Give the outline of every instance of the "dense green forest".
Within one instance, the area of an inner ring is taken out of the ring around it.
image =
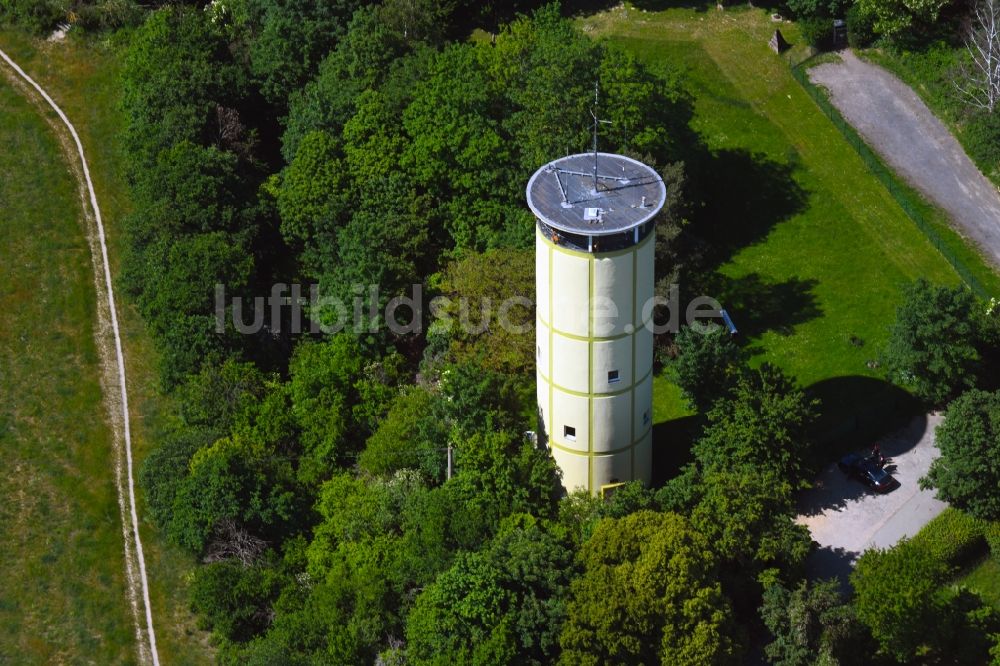
[[[775,366],[750,366],[747,352],[724,334],[663,336],[658,352],[700,419],[691,461],[657,489],[628,484],[607,500],[563,492],[553,459],[524,435],[535,428],[534,334],[438,326],[400,335],[381,325],[312,333],[336,314],[316,303],[302,305],[306,322],[296,331],[296,304],[287,303],[273,320],[270,304],[254,300],[279,284],[317,284],[322,295],[378,311],[419,284],[424,297],[497,301],[534,292],[533,218],[524,201],[524,184],[539,165],[589,146],[595,82],[600,90],[601,149],[628,154],[656,167],[670,187],[656,230],[657,290],[682,277],[685,293],[700,294],[716,254],[739,240],[717,237],[709,200],[733,185],[714,182],[713,156],[690,127],[692,97],[670,64],[650,68],[610,43],[592,40],[566,18],[591,4],[444,0],[228,0],[147,8],[113,0],[72,5],[81,25],[128,32],[123,81],[128,171],[134,202],[122,285],[140,310],[160,350],[162,387],[176,396],[182,418],[141,469],[148,514],[165,536],[198,557],[190,600],[226,664],[735,664],[752,657],[782,664],[858,664],[959,654],[982,662],[1000,625],[996,614],[968,594],[941,592],[945,568],[919,545],[865,555],[853,580],[860,593],[852,603],[834,583],[804,581],[804,562],[812,547],[808,531],[794,522],[794,496],[811,476],[811,441],[822,406]],[[916,283],[900,311],[886,363],[926,403],[941,406],[973,386],[990,390],[1000,327],[968,293]],[[64,3],[0,0],[0,13],[43,31],[67,13]],[[974,489],[955,488],[943,463],[932,481],[991,521],[1000,516]],[[879,9],[850,9],[852,24],[891,39],[897,32]],[[825,21],[851,4],[788,0],[788,10]],[[997,413],[997,396],[977,390],[956,405],[986,421]],[[917,27],[948,3],[886,3]],[[990,448],[955,428],[951,449],[960,461]],[[226,289],[225,329],[217,331],[216,284]],[[259,318],[266,323],[250,336],[233,323]]]
[[[672,70],[651,71],[620,50],[595,42],[574,29],[557,7],[464,7],[456,3],[249,2],[159,9],[131,36],[124,77],[128,156],[137,211],[128,222],[131,245],[124,282],[162,348],[164,386],[179,396],[184,422],[144,464],[141,476],[152,517],[168,536],[206,561],[195,573],[192,603],[219,642],[221,661],[236,663],[361,663],[373,661],[512,663],[659,660],[668,663],[733,662],[745,641],[734,613],[755,614],[756,587],[739,594],[740,610],[722,593],[718,572],[748,554],[745,534],[717,555],[700,529],[722,507],[705,507],[706,518],[663,512],[652,492],[635,487],[608,505],[581,495],[563,499],[558,473],[549,455],[522,435],[533,427],[533,336],[432,327],[417,335],[393,335],[384,325],[314,336],[293,334],[290,307],[253,336],[215,328],[213,284],[249,303],[276,283],[317,283],[321,292],[351,302],[357,285],[379,285],[379,295],[363,292],[365,312],[420,283],[427,295],[501,299],[533,291],[532,219],[523,199],[524,182],[540,164],[589,144],[589,113],[595,81],[603,94],[602,114],[614,123],[602,144],[658,166],[674,187],[658,231],[663,280],[672,270],[689,203],[682,154],[692,147],[689,101]],[[648,566],[652,587],[622,590],[607,581],[637,566]],[[791,527],[788,496],[774,528],[806,550],[804,533]],[[778,547],[754,560],[756,569],[796,559]],[[603,609],[618,604],[623,615],[616,627],[605,626]],[[331,313],[307,306],[307,318],[321,322]],[[447,448],[454,450],[454,475],[446,479]],[[253,320],[253,308],[242,308],[240,320]]]

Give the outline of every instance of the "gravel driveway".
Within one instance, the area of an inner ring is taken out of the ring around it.
[[[808,565],[810,575],[824,578],[838,576],[843,582],[860,552],[873,547],[885,548],[894,545],[903,536],[913,536],[919,529],[942,511],[948,505],[934,498],[934,491],[920,490],[918,481],[939,454],[933,433],[943,417],[936,415],[917,417],[907,428],[881,440],[882,454],[890,457],[897,469],[892,473],[901,484],[896,490],[881,496],[873,493],[859,481],[845,476],[834,463],[829,466],[815,482],[814,487],[800,497],[797,522],[808,527],[819,548],[812,555]],[[859,451],[864,452],[871,447],[869,442],[859,442]]]
[[[931,112],[912,89],[884,69],[858,59],[851,51],[842,51],[840,62],[822,64],[809,70],[810,80],[828,90],[831,101],[877,153],[912,185],[949,214],[960,233],[976,242],[996,265],[1000,267],[1000,193],[978,170],[949,131]]]

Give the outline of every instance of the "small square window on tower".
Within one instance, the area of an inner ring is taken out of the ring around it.
[[[650,417],[648,409],[647,411],[644,411],[643,416],[643,424],[644,426],[649,424],[650,420]]]
[[[618,383],[620,380],[620,374],[618,370],[612,370],[608,372],[608,384],[614,383]]]
[[[575,427],[569,426],[564,426],[564,438],[569,441],[576,441],[576,431]]]

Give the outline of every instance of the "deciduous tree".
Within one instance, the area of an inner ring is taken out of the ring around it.
[[[353,12],[363,4],[358,0],[251,0],[250,5],[250,16],[255,29],[250,48],[252,68],[259,81],[260,90],[272,104],[284,107],[291,92],[300,88],[314,75],[322,59],[335,48],[338,39],[344,35]]]
[[[944,616],[945,603],[939,587],[947,574],[946,567],[926,550],[904,541],[890,550],[869,550],[863,553],[850,577],[854,592],[855,607],[859,618],[869,629],[883,652],[901,662],[905,662],[915,657],[922,647],[934,644],[939,638],[940,618]]]
[[[933,285],[920,278],[905,289],[903,303],[897,310],[886,351],[886,359],[892,374],[899,380],[912,386],[917,397],[938,406],[975,383],[975,365],[979,357],[976,346],[978,334],[974,310],[976,299],[965,286],[946,287]]]
[[[936,429],[936,441],[942,455],[933,461],[927,474],[921,481],[921,486],[936,489],[938,498],[977,517],[988,520],[1000,520],[1000,393],[989,393],[973,389],[949,404],[943,423]]]
[[[677,383],[691,408],[704,412],[718,399],[726,396],[729,390],[738,380],[744,361],[744,356],[740,349],[732,340],[727,330],[721,326],[713,325],[706,332],[687,326],[683,327],[676,337],[678,357],[671,365]]]
[[[737,663],[738,647],[732,636],[730,610],[715,579],[712,559],[704,539],[681,517],[675,514],[640,511],[624,518],[603,520],[583,547],[579,558],[585,571],[572,585],[566,620],[560,639],[562,650],[560,663],[570,665],[619,663],[674,664],[718,664]]]
[[[290,364],[290,392],[292,413],[301,430],[302,455],[298,472],[303,481],[315,482],[325,480],[345,459],[345,455],[356,450],[368,433],[357,432],[351,410],[357,399],[355,384],[359,377],[363,362],[359,346],[351,334],[341,333],[322,343],[306,342],[297,347]]]
[[[810,430],[817,415],[818,402],[810,398],[776,367],[764,363],[760,368],[748,371],[739,378],[731,394],[716,402],[708,414],[708,425],[693,450],[697,459],[704,468],[727,470],[746,468],[765,470],[787,478],[795,485],[802,483],[803,457],[810,445]]]
[[[529,515],[516,514],[508,518],[488,546],[480,552],[459,555],[454,564],[421,593],[407,619],[407,659],[414,664],[440,663],[444,660],[459,663],[550,664],[557,658],[559,634],[565,614],[565,600],[574,571],[573,554],[565,537]]]
[[[870,659],[865,633],[856,618],[854,609],[841,594],[838,580],[828,580],[814,583],[802,582],[795,588],[789,589],[779,584],[770,585],[764,592],[761,618],[775,639],[764,648],[769,661],[776,666],[805,666],[816,664],[862,665]]]
[[[968,56],[954,84],[957,90],[970,106],[992,113],[1000,100],[1000,2],[996,0],[978,0],[975,5],[972,19],[966,33],[966,50]]]

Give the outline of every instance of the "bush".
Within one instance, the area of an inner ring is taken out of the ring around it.
[[[678,355],[671,365],[672,374],[690,408],[706,413],[717,399],[724,397],[738,379],[740,370],[745,364],[745,356],[739,347],[733,342],[728,330],[720,326],[712,325],[708,332],[701,332],[689,326],[682,327],[675,339]]]
[[[818,17],[812,17],[803,19],[798,22],[803,39],[811,46],[821,51],[831,49],[833,44],[832,35],[832,20],[828,18]]]
[[[66,0],[0,0],[0,19],[18,24],[36,33],[42,34],[50,31],[55,28],[58,23],[66,19],[68,12],[68,6]]]
[[[802,19],[810,17],[843,17],[846,7],[852,4],[853,0],[786,0],[785,4],[789,12],[797,19]]]
[[[986,526],[984,522],[956,509],[949,507],[937,517],[931,521],[911,540],[911,544],[926,551],[936,560],[949,567],[961,567],[972,562],[982,554],[986,544],[985,536]]]
[[[874,40],[875,36],[873,23],[874,23],[873,17],[857,5],[853,5],[848,11],[846,20],[848,33],[848,43],[851,48],[864,48],[870,46]]]
[[[931,646],[938,645],[948,632],[941,624],[945,601],[939,592],[949,573],[946,567],[925,548],[919,547],[912,541],[904,540],[889,550],[867,550],[862,554],[850,576],[850,581],[855,593],[854,604],[858,618],[869,628],[882,653],[902,663],[908,662]]]
[[[985,174],[994,178],[1000,170],[1000,114],[994,113],[979,112],[974,114],[965,125],[963,132],[965,139],[964,143],[971,157],[980,167]]]
[[[140,24],[144,17],[144,10],[130,0],[106,0],[105,2],[81,5],[75,12],[76,16],[76,25],[87,31],[97,31],[112,30],[128,26],[134,26]]]
[[[977,389],[965,393],[949,405],[945,418],[936,431],[937,443],[942,455],[933,461],[925,477],[920,480],[921,487],[937,489],[937,498],[981,520],[1000,520],[1000,471],[995,462],[1000,456],[1000,392],[988,393]]]

